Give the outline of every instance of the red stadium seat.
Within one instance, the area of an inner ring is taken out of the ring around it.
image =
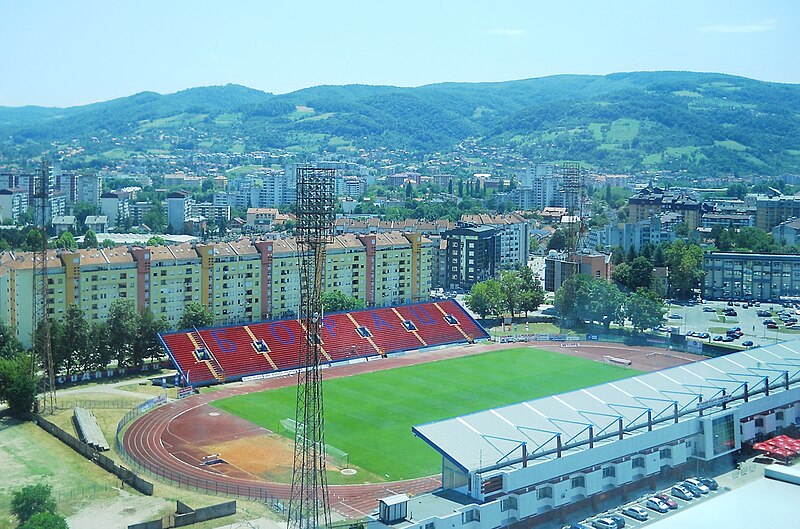
[[[380,354],[385,355],[398,352],[457,343],[463,343],[488,338],[488,334],[454,299],[394,307],[370,309],[325,315],[320,337],[325,362],[336,362]],[[248,324],[205,329],[194,332],[182,331],[162,334],[162,339],[173,361],[182,373],[190,372],[190,383],[201,385],[226,380],[237,380],[245,376],[293,369],[301,366],[300,351],[306,339],[305,329],[299,320],[276,320]],[[208,349],[211,360],[201,360],[195,353],[199,349]]]

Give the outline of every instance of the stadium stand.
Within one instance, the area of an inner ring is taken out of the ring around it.
[[[488,334],[454,299],[393,307],[369,309],[324,315],[320,339],[326,362],[335,362],[457,343],[465,343],[488,338]],[[299,367],[298,353],[306,338],[306,332],[299,320],[274,320],[241,325],[173,332],[160,335],[163,345],[182,376],[184,382],[195,386],[242,379],[244,376],[283,371]]]
[[[79,438],[85,443],[99,451],[108,451],[110,447],[101,430],[93,413],[91,411],[75,406],[73,412],[73,418]]]

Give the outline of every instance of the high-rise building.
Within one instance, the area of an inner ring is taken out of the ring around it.
[[[81,202],[95,205],[99,205],[102,192],[102,177],[98,174],[93,175],[81,175],[77,177],[77,185],[75,202]]]
[[[500,238],[495,227],[483,226],[478,227],[473,225],[463,224],[455,229],[446,231],[442,236],[447,242],[446,249],[446,289],[451,290],[458,289],[469,290],[475,283],[493,278],[500,267]]]

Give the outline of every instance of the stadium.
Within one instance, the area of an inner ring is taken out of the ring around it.
[[[788,343],[710,359],[656,349],[592,342],[537,342],[521,348],[487,342],[488,334],[456,301],[450,300],[325,315],[321,343],[330,367],[325,373],[332,508],[347,518],[362,518],[374,510],[381,498],[394,497],[403,519],[382,521],[429,529],[447,526],[493,527],[565,517],[588,504],[594,508],[652,485],[658,478],[686,475],[740,449],[743,444],[795,423],[800,399],[800,344]],[[233,381],[216,390],[157,407],[121,426],[118,441],[127,459],[137,467],[183,486],[280,504],[288,495],[293,451],[280,423],[291,416],[288,395],[292,395],[297,360],[292,355],[295,337],[305,336],[296,320],[278,320],[244,325],[166,333],[161,337],[183,380],[197,386]],[[335,428],[360,429],[336,414],[338,406],[367,416],[369,440],[341,437]],[[382,467],[353,447],[372,447]],[[399,410],[393,395],[409,395],[408,409]],[[438,392],[442,377],[452,382],[454,394]],[[423,415],[428,402],[438,402],[434,416]],[[626,368],[608,364],[609,357],[632,365]],[[337,392],[350,395],[345,405],[337,403]],[[432,369],[440,369],[435,383],[429,376]],[[371,416],[364,411],[366,403],[374,403]],[[421,461],[417,467],[403,466],[407,461]]]

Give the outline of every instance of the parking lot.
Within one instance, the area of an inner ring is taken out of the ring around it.
[[[713,476],[718,483],[718,490],[712,490],[698,498],[686,501],[671,494],[672,486],[682,481],[660,481],[656,490],[643,490],[635,499],[612,506],[601,512],[579,514],[570,517],[564,522],[550,522],[541,525],[541,529],[559,529],[575,524],[581,523],[588,527],[593,527],[592,522],[611,514],[619,514],[628,506],[639,505],[647,511],[649,518],[645,521],[638,521],[628,516],[622,515],[625,521],[625,528],[635,528],[646,527],[675,514],[683,512],[687,509],[716,498],[720,495],[763,478],[763,465],[755,463],[752,458],[736,466],[730,461],[722,464],[718,470],[707,475]],[[677,504],[677,508],[664,513],[660,513],[645,507],[646,500],[657,493],[665,493],[671,496]]]
[[[625,528],[635,528],[645,526],[655,521],[669,516],[680,511],[684,508],[712,499],[721,493],[722,489],[712,490],[698,498],[694,498],[690,500],[682,499],[672,494],[672,487],[670,486],[663,489],[644,493],[634,500],[625,503],[616,508],[586,519],[580,522],[587,526],[593,527],[593,522],[610,514],[621,514],[625,521]],[[677,504],[677,508],[671,508],[666,512],[659,512],[647,507],[647,500],[657,494],[662,493],[667,495]],[[638,520],[624,513],[625,509],[632,506],[637,506],[642,508],[647,514],[647,520]],[[568,524],[563,527],[571,526]]]
[[[777,312],[785,309],[777,304],[762,304],[758,307],[752,306],[744,309],[742,305],[728,306],[727,302],[721,301],[709,301],[703,304],[670,304],[664,325],[677,329],[679,333],[684,334],[691,332],[701,333],[705,332],[709,334],[708,341],[712,341],[715,336],[725,336],[726,331],[734,327],[741,327],[743,336],[731,343],[738,345],[749,340],[754,342],[754,346],[764,345],[800,337],[800,329],[794,330],[784,325],[777,317]],[[756,315],[759,310],[769,311],[774,319],[779,325],[779,329],[769,329],[762,322],[767,318]],[[729,308],[735,310],[737,316],[731,317],[723,315],[724,310]]]

